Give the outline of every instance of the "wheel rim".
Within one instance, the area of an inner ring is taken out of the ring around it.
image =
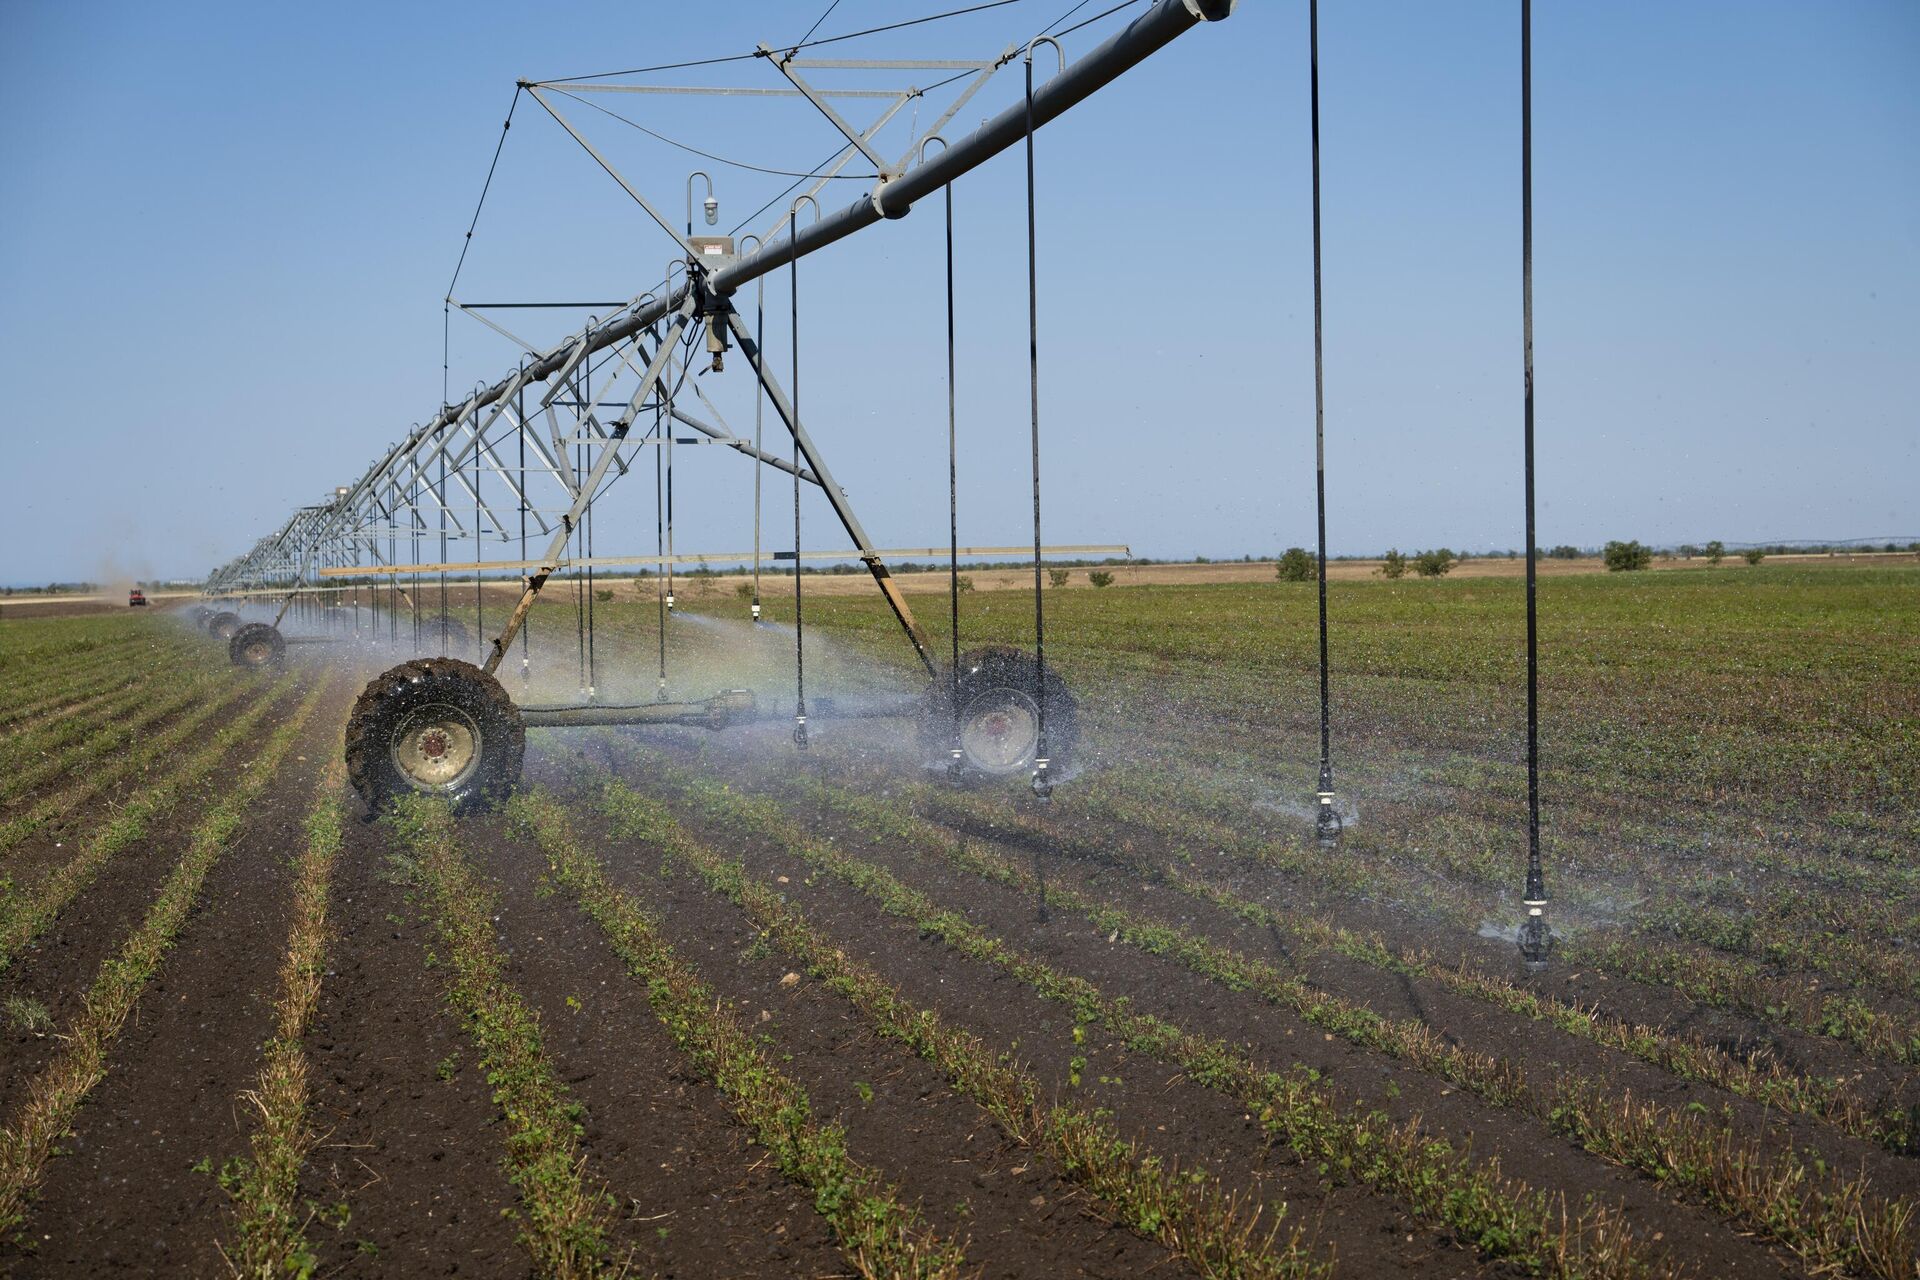
[[[988,774],[1012,774],[1031,761],[1037,748],[1038,716],[1036,704],[1030,696],[1017,690],[999,689],[978,696],[968,705],[962,718],[960,745],[967,760],[975,768]]]
[[[272,659],[272,647],[269,641],[263,640],[257,640],[243,647],[243,657],[247,664],[255,666],[264,666]]]
[[[412,710],[400,724],[392,740],[391,757],[398,774],[413,788],[427,792],[454,789],[473,775],[480,763],[482,735],[474,720],[460,709],[443,703]]]

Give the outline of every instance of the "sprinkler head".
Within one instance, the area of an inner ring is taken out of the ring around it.
[[[703,202],[703,208],[706,225],[712,226],[717,225],[718,217],[718,200],[710,193]]]
[[[1538,972],[1545,969],[1550,957],[1554,939],[1543,913],[1543,904],[1529,904],[1529,913],[1519,932],[1518,945],[1523,960],[1530,972]]]
[[[1050,778],[1049,759],[1041,757],[1036,760],[1031,782],[1031,790],[1036,799],[1042,802],[1050,802],[1053,791],[1053,785]]]
[[[757,624],[761,621],[762,607],[760,603],[756,600],[751,605],[751,617],[753,622]]]
[[[803,751],[808,749],[809,741],[805,714],[796,715],[795,727],[793,733],[793,740],[797,748]]]
[[[669,592],[665,599],[665,604],[666,608],[670,613],[675,609],[675,596]]]
[[[1317,793],[1318,804],[1316,816],[1315,831],[1317,841],[1323,846],[1332,846],[1337,842],[1343,830],[1343,822],[1334,807],[1334,792],[1323,790]]]

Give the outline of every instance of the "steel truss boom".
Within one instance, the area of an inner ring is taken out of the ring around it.
[[[934,663],[925,637],[862,525],[729,300],[742,287],[871,225],[905,216],[915,203],[1021,142],[1029,130],[1049,123],[1196,25],[1229,17],[1236,0],[1155,0],[1148,10],[1034,89],[1030,117],[1025,99],[995,114],[969,135],[928,156],[922,138],[898,162],[888,163],[875,148],[876,133],[920,90],[902,90],[876,123],[859,131],[826,101],[846,93],[815,89],[798,70],[837,66],[957,68],[975,77],[926,134],[945,126],[994,71],[1018,57],[1013,48],[988,61],[864,63],[813,60],[767,52],[786,82],[780,93],[804,95],[846,138],[849,146],[815,184],[816,190],[856,153],[874,162],[879,180],[857,201],[709,269],[695,254],[668,273],[668,281],[587,322],[547,350],[531,351],[507,376],[437,410],[325,503],[299,509],[274,533],[208,577],[209,595],[285,594],[288,601],[326,576],[363,570],[389,579],[461,561],[446,555],[448,538],[513,542],[512,516],[523,546],[529,518],[549,545],[527,575],[523,598],[488,653],[487,669],[496,668],[546,578],[567,563],[592,564],[592,556],[566,552],[595,496],[646,447],[670,447],[674,422],[755,462],[792,474],[820,489],[930,672]],[[791,461],[681,408],[673,394],[691,371],[677,347],[704,334],[719,352],[731,344],[741,351],[798,450]],[[601,422],[596,394],[626,400],[612,423]],[[559,486],[558,502],[535,503],[534,482]],[[504,512],[486,500],[490,485],[511,498]],[[501,568],[526,566],[525,550],[495,562]],[[643,413],[657,415],[652,433],[634,430]],[[522,85],[552,111],[538,90],[560,86]],[[584,138],[555,113],[563,127],[586,147]],[[483,304],[461,304],[463,312],[477,315]],[[421,555],[430,540],[440,554]]]

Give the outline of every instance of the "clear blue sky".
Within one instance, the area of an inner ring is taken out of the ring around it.
[[[0,3],[0,370],[12,388],[0,505],[0,581],[199,574],[343,481],[440,402],[441,299],[517,76],[547,79],[795,41],[825,2],[728,4],[406,5]],[[1535,14],[1536,263],[1541,529],[1545,543],[1920,535],[1920,7],[1912,3],[1538,3]],[[1312,538],[1312,411],[1305,3],[1245,0],[1233,20],[1192,33],[1040,135],[1042,313],[1050,541],[1126,541],[1144,555],[1264,553]],[[1518,3],[1327,0],[1322,17],[1330,533],[1334,553],[1434,545],[1498,549],[1519,544]],[[820,442],[882,545],[930,545],[944,535],[944,404],[938,201],[815,256],[803,268],[806,411]],[[657,276],[673,247],[536,106],[522,101],[459,292],[464,296],[625,298]],[[1018,543],[1027,532],[1023,173],[1015,152],[958,187],[966,539]],[[835,137],[797,106],[629,97],[613,105],[669,135],[765,166],[808,168]],[[748,532],[745,463],[707,450],[685,462],[682,549],[740,547]],[[986,56],[1052,22],[1070,0],[1024,2],[847,52],[870,56]],[[578,106],[573,113],[670,210],[696,161]],[[454,394],[511,366],[512,351],[470,322],[454,328]],[[730,226],[785,182],[708,163]],[[881,0],[842,0],[821,35],[919,12]],[[754,62],[679,75],[687,83],[772,83],[769,67]],[[651,545],[650,485],[624,498],[634,552]],[[969,124],[1017,91],[1017,69],[995,82]],[[531,338],[550,343],[564,322],[521,319]],[[616,516],[598,550],[629,539]],[[784,325],[768,336],[785,369]]]

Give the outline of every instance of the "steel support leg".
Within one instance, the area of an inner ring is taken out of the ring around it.
[[[729,306],[725,311],[726,320],[773,407],[794,438],[807,467],[811,469],[837,518],[851,539],[930,677],[938,673],[929,641],[854,512],[794,412],[790,401],[762,360],[760,350],[738,313]],[[800,565],[796,559],[794,572],[799,573]]]

